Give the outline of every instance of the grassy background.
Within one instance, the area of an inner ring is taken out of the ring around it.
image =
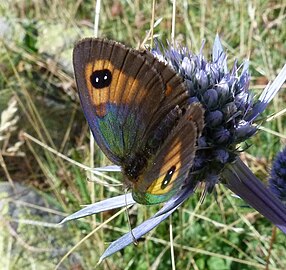
[[[120,174],[110,175],[109,180],[103,174],[92,177],[96,183],[89,182],[90,174],[72,162],[66,161],[49,151],[45,146],[36,144],[28,134],[73,160],[87,165],[91,164],[88,127],[80,107],[74,80],[71,59],[73,44],[82,37],[93,35],[94,1],[62,1],[58,0],[40,1],[0,1],[0,113],[1,117],[0,136],[0,182],[0,243],[1,269],[54,269],[66,253],[74,247],[72,254],[60,264],[59,269],[94,269],[99,258],[108,244],[129,230],[125,213],[121,214],[95,232],[81,243],[81,240],[101,224],[117,212],[112,211],[66,224],[62,229],[53,225],[85,204],[124,193],[122,187],[117,185]],[[171,269],[170,238],[170,223],[172,226],[176,269],[209,269],[214,270],[233,269],[286,269],[286,239],[284,234],[273,229],[271,224],[252,209],[246,208],[243,202],[231,196],[230,192],[218,185],[217,190],[217,200],[210,194],[203,204],[199,203],[200,192],[188,200],[172,217],[146,236],[137,247],[132,245],[104,261],[97,269]],[[285,62],[286,50],[285,46],[286,34],[286,5],[281,1],[183,1],[177,1],[175,39],[189,46],[195,53],[199,52],[202,40],[207,40],[204,49],[205,56],[209,57],[215,34],[219,33],[227,52],[230,66],[236,59],[250,58],[251,88],[255,94],[259,94],[269,80],[273,79]],[[103,1],[100,12],[99,35],[120,41],[136,48],[144,39],[150,27],[152,1],[123,1]],[[272,158],[285,143],[286,125],[284,115],[262,125],[269,131],[262,131],[249,142],[252,146],[241,156],[262,181],[266,181]],[[171,37],[172,11],[172,1],[158,0],[155,11],[155,20],[162,18],[161,22],[153,31],[164,42]],[[134,206],[129,212],[132,228],[156,212],[160,207]],[[269,106],[265,116],[278,112],[285,108],[285,87]],[[94,158],[96,166],[110,164],[96,146]],[[11,195],[11,184],[15,186],[17,195]],[[270,235],[277,233],[274,242]]]

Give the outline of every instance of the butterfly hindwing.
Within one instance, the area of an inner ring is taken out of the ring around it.
[[[148,168],[142,177],[142,181],[139,181],[135,186],[133,192],[133,196],[136,201],[143,204],[152,204],[166,201],[169,198],[176,193],[186,179],[187,174],[192,165],[195,154],[197,137],[199,137],[203,127],[203,108],[197,103],[188,107],[176,126],[172,131],[165,141],[162,146],[152,160]]]

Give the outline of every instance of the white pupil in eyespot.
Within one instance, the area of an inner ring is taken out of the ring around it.
[[[102,89],[110,86],[110,85],[112,81],[112,73],[107,69],[103,69],[101,70],[97,70],[93,71],[90,77],[90,82],[95,89]]]
[[[174,173],[176,169],[176,166],[172,166],[168,171],[165,176],[163,180],[161,185],[161,189],[165,189],[171,181]]]

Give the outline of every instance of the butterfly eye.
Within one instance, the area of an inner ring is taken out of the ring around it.
[[[105,69],[101,70],[97,70],[92,73],[90,77],[90,81],[93,87],[97,89],[99,89],[104,88],[109,86],[112,80],[112,75],[110,71],[111,70]]]
[[[172,166],[168,171],[165,176],[163,180],[161,185],[161,189],[165,189],[168,185],[169,184],[176,169],[176,166]]]

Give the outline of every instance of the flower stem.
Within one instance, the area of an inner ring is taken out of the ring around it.
[[[224,181],[225,186],[239,196],[244,200],[251,206],[258,211],[265,217],[278,227],[280,230],[286,234],[286,208],[281,201],[272,194],[264,185],[241,160],[242,159],[237,158],[236,161],[226,166],[222,173],[221,177]]]

